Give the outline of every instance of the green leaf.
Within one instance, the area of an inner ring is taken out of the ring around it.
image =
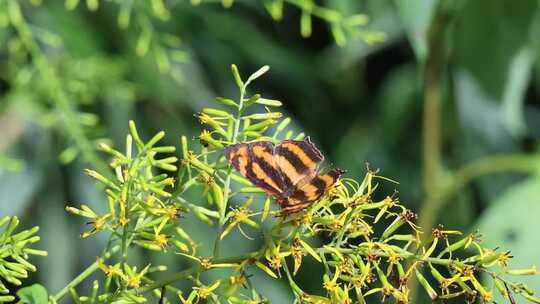
[[[515,136],[523,135],[526,131],[524,112],[524,104],[526,91],[530,81],[533,65],[533,56],[528,48],[523,48],[517,52],[513,57],[510,64],[506,85],[502,96],[503,118],[506,125],[511,134]]]
[[[46,304],[48,300],[48,294],[46,288],[39,284],[34,284],[27,287],[22,288],[16,292],[17,295],[23,303],[30,304]]]
[[[462,131],[460,139],[461,143],[459,149],[464,160],[471,160],[496,153],[515,153],[519,151],[519,147],[512,136],[504,119],[504,115],[502,107],[493,96],[487,93],[483,88],[479,80],[470,73],[465,70],[460,70],[455,74],[456,101],[458,120]],[[498,198],[501,190],[515,182],[515,176],[501,174],[478,180],[478,190],[480,195],[484,198],[482,201],[490,202]]]
[[[484,236],[483,241],[484,246],[488,248],[494,248],[499,247],[511,251],[514,257],[509,264],[509,269],[524,268],[528,268],[534,265],[540,265],[539,253],[537,244],[540,244],[540,221],[537,220],[540,213],[540,177],[538,176],[526,180],[510,188],[491,204],[478,221],[477,226]],[[519,278],[519,281],[525,283],[534,290],[540,290],[540,276],[524,276]],[[496,303],[507,303],[498,293],[494,293]],[[516,277],[508,277],[512,280]]]
[[[471,72],[488,94],[498,99],[502,97],[506,84],[510,77],[508,69],[518,51],[529,43],[529,33],[533,24],[533,17],[538,5],[536,0],[527,0],[512,2],[502,1],[477,0],[473,1],[467,1],[460,14],[452,31],[452,39],[453,51],[456,63]]]
[[[458,117],[461,126],[464,130],[465,136],[470,136],[473,144],[472,148],[475,149],[475,156],[481,155],[480,151],[489,148],[506,148],[511,147],[512,142],[508,135],[508,131],[503,122],[503,114],[500,107],[495,98],[484,90],[479,80],[470,73],[465,70],[460,70],[456,75],[455,80]]]

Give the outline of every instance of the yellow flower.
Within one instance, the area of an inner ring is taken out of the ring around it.
[[[301,250],[300,238],[295,238],[292,243],[291,249],[291,253],[294,261],[293,275],[294,274],[295,276],[300,267],[304,254]]]
[[[87,238],[94,235],[107,227],[107,220],[111,217],[110,213],[100,217],[95,217],[93,221],[86,223],[92,227],[91,231],[83,232],[81,235],[82,238]]]
[[[220,141],[213,138],[212,133],[214,132],[210,132],[207,130],[203,130],[199,136],[200,137],[198,137],[201,144],[206,147],[211,146],[215,148],[223,148],[223,144]]]
[[[271,268],[276,269],[277,269],[281,268],[283,259],[288,256],[292,254],[292,252],[290,251],[281,251],[281,243],[276,246],[274,245],[267,249],[265,253],[265,257],[269,264]]]
[[[333,292],[337,287],[338,289],[337,279],[339,278],[340,272],[339,268],[336,268],[334,274],[333,279],[332,277],[331,281],[329,277],[326,273],[323,277],[323,287],[330,292]]]
[[[313,295],[303,294],[301,296],[301,303],[312,304],[332,304],[331,300],[325,297]]]
[[[178,253],[178,254],[186,257],[195,261],[197,261],[204,270],[208,270],[212,268],[237,268],[239,264],[229,263],[218,263],[214,264],[211,259],[199,257],[197,257],[190,255],[182,253]]]
[[[234,209],[227,214],[227,217],[232,219],[230,223],[223,231],[220,237],[222,239],[230,233],[234,227],[238,226],[239,232],[247,238],[252,240],[242,229],[240,225],[242,223],[246,224],[256,229],[259,229],[259,224],[249,218],[254,215],[249,208],[248,208],[253,201],[253,197],[250,197],[243,206],[238,208]]]
[[[224,126],[227,124],[223,122],[221,122],[215,119],[207,114],[202,112],[199,112],[194,115],[199,120],[201,124],[208,124],[214,126],[214,127],[219,125]]]
[[[99,269],[102,270],[107,277],[111,277],[115,275],[122,277],[123,275],[122,271],[120,269],[120,264],[117,264],[113,266],[104,264],[104,262],[102,258],[98,257],[96,261],[96,263]]]
[[[125,270],[127,277],[122,278],[126,281],[126,282],[129,287],[136,288],[140,288],[142,279],[147,272],[148,272],[150,265],[149,263],[141,272],[137,273],[135,268],[131,268],[129,265],[125,264]]]
[[[158,227],[154,226],[154,234],[153,238],[154,238],[153,242],[162,249],[166,248],[168,246],[169,242],[170,236],[161,233],[161,231],[164,227],[168,221],[169,219],[168,217],[164,217],[160,223]]]
[[[247,288],[246,283],[247,285],[247,276],[243,272],[238,275],[229,277],[229,281],[231,285],[240,285],[244,287],[245,288]]]
[[[501,266],[507,267],[508,265],[508,263],[513,257],[510,252],[511,251],[506,251],[508,252],[503,253],[498,256],[497,261]]]
[[[204,299],[205,299],[212,294],[214,290],[218,288],[220,284],[220,281],[216,281],[215,283],[209,286],[197,287],[193,287],[193,291],[194,289],[196,291],[199,298]]]
[[[122,216],[119,220],[119,222],[121,226],[125,226],[129,223],[129,219],[126,218],[126,217],[122,215]]]
[[[167,235],[161,234],[157,234],[153,237],[155,237],[155,241],[159,247],[160,247],[163,249],[167,247],[168,245],[169,240],[169,236]]]

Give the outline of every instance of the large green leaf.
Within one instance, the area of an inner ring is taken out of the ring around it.
[[[427,56],[428,50],[427,41],[427,37],[430,23],[434,13],[437,1],[433,0],[399,0],[395,2],[397,9],[407,33],[410,42],[419,61],[424,61]]]
[[[508,77],[502,98],[503,119],[505,124],[512,135],[516,136],[525,134],[526,129],[525,122],[524,103],[526,91],[530,82],[533,65],[533,60],[531,52],[528,48],[522,48],[513,56],[509,70]]]
[[[525,45],[529,43],[529,32],[537,5],[536,0],[525,0],[512,2],[508,1],[474,0],[476,1],[468,1],[457,21],[453,34],[453,40],[455,48],[455,57],[458,64],[471,72],[478,80],[487,93],[497,98],[502,96],[508,77],[508,70],[511,62],[517,52]]]
[[[22,303],[29,304],[46,304],[48,301],[48,294],[46,288],[39,284],[34,284],[27,287],[22,288],[17,291],[17,295]]]
[[[498,104],[493,96],[487,94],[483,89],[479,81],[471,74],[466,71],[462,70],[456,73],[455,81],[457,109],[458,118],[461,128],[461,138],[458,138],[461,157],[464,161],[471,161],[489,155],[496,153],[512,153],[520,151],[506,124],[504,118],[504,113],[500,104]],[[510,175],[498,175],[487,179],[480,179],[478,183],[480,192],[485,200],[489,202],[497,198],[501,190],[516,180]]]
[[[540,265],[540,224],[538,218],[540,214],[540,177],[538,176],[526,180],[512,187],[497,199],[483,215],[476,224],[484,236],[484,245],[490,248],[500,247],[503,250],[510,250],[515,257],[511,262],[509,266],[513,268],[528,268],[534,265]],[[508,279],[525,282],[534,290],[540,290],[540,276],[531,276],[529,277],[509,277]],[[496,300],[499,303],[506,303],[499,294]]]

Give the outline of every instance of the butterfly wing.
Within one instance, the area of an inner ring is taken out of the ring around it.
[[[234,168],[243,176],[247,178],[247,168],[249,164],[250,160],[249,149],[249,145],[246,143],[238,143],[240,144],[235,144],[227,146],[224,150],[225,157]]]
[[[274,157],[274,146],[271,142],[265,141],[258,141],[256,142],[235,144],[226,147],[224,153],[227,160],[239,171],[241,175],[245,177],[255,185],[261,188],[271,195],[280,196],[283,190],[283,186],[282,177]]]
[[[339,169],[334,169],[323,175],[317,175],[300,187],[286,200],[282,200],[282,214],[296,213],[310,206],[316,201],[331,187],[335,184],[338,178],[345,172]]]
[[[309,139],[309,137],[302,141],[294,140],[285,140],[275,147],[274,156],[282,177],[284,189],[284,195],[287,196],[291,194],[299,188],[305,183],[315,177],[319,163],[323,161],[324,157],[321,153]]]
[[[224,153],[227,160],[246,178],[269,194],[278,197],[278,202],[282,208],[282,214],[288,214],[298,212],[310,206],[316,201],[331,187],[344,172],[339,169],[332,170],[325,174],[317,175],[318,164],[325,159],[309,138],[302,141],[294,140],[285,140],[275,147],[271,142],[262,141],[234,144],[226,147]]]

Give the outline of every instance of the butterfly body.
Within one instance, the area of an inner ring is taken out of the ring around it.
[[[240,173],[254,184],[276,198],[277,202],[282,208],[282,214],[295,213],[308,207],[320,198],[337,180],[344,172],[338,168],[321,175],[318,172],[318,166],[325,158],[307,137],[305,140],[284,140],[276,146],[268,141],[259,141],[235,144],[226,147],[224,153],[226,158]]]

